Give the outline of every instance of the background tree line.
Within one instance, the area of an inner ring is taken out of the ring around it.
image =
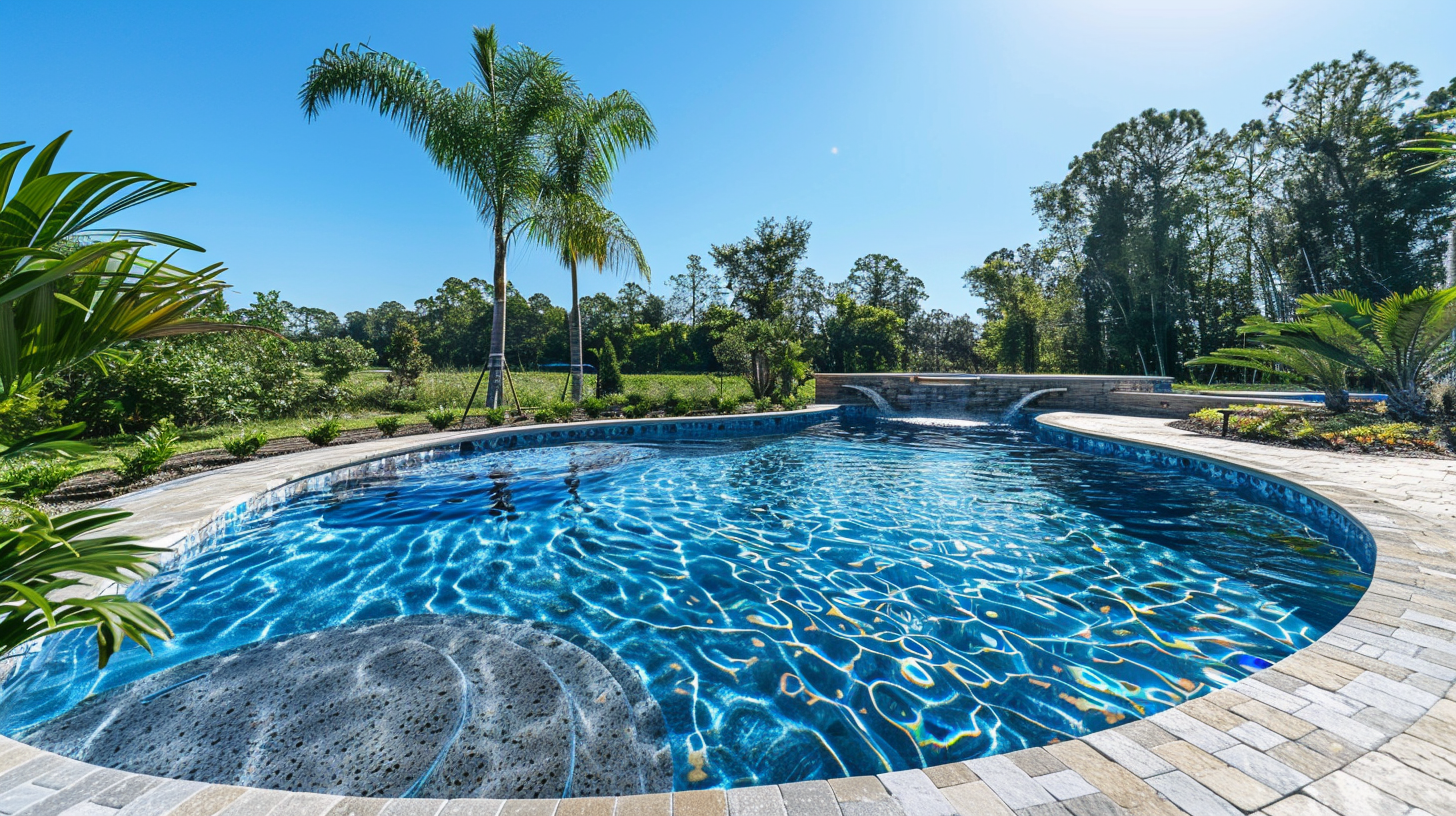
[[[791,217],[782,221],[763,219],[752,234],[738,242],[711,246],[706,265],[702,256],[690,255],[682,272],[670,276],[666,298],[630,280],[614,295],[600,293],[579,299],[588,361],[595,363],[605,343],[611,343],[625,373],[700,372],[734,370],[733,349],[721,346],[757,320],[800,346],[794,358],[812,370],[836,371],[900,369],[975,370],[975,325],[969,316],[921,308],[926,296],[923,283],[894,258],[878,253],[857,259],[844,281],[832,283],[804,264],[811,223]],[[417,300],[411,308],[393,300],[342,318],[318,309],[292,309],[287,320],[290,335],[303,339],[348,336],[383,358],[393,332],[402,324],[413,325],[423,350],[437,367],[466,368],[484,365],[495,300],[489,281],[451,277],[431,296]],[[542,293],[526,297],[510,286],[506,300],[509,363],[520,370],[566,361],[568,313]]]
[[[1032,199],[1045,236],[1037,244],[999,250],[964,275],[969,290],[986,300],[980,353],[988,366],[1003,371],[1052,371],[1210,377],[1208,369],[1189,370],[1192,359],[1241,342],[1236,330],[1249,314],[1285,321],[1294,315],[1298,296],[1346,290],[1373,299],[1443,282],[1455,180],[1449,170],[1412,174],[1427,159],[1398,147],[1430,129],[1418,116],[1452,107],[1456,81],[1417,99],[1418,71],[1404,62],[1382,63],[1362,51],[1347,60],[1316,64],[1264,98],[1267,117],[1213,133],[1197,110],[1148,110],[1108,130],[1089,150],[1071,161],[1066,178],[1034,188]]]

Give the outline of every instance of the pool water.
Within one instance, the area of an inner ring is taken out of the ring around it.
[[[995,427],[941,427],[841,418],[793,435],[726,440],[563,445],[539,449],[464,454],[293,501],[255,518],[136,589],[133,594],[156,606],[178,634],[153,656],[129,646],[97,673],[93,643],[80,632],[49,640],[0,695],[0,730],[13,735],[65,711],[85,697],[186,661],[266,638],[364,620],[423,613],[481,613],[548,622],[599,639],[640,671],[667,720],[677,789],[785,782],[919,767],[1065,740],[1161,710],[1235,681],[1310,643],[1342,618],[1370,581],[1349,556],[1303,523],[1196,478],[1040,445],[1024,432]]]

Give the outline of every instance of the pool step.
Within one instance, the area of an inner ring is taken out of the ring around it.
[[[176,666],[90,698],[25,735],[29,743],[81,760],[129,771],[208,782],[357,796],[528,798],[630,794],[671,790],[672,768],[662,716],[634,670],[604,646],[574,633],[499,617],[423,615],[349,625],[252,644]]]

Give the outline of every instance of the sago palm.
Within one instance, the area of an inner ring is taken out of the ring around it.
[[[619,91],[603,98],[579,97],[554,117],[546,147],[546,173],[541,188],[537,215],[532,221],[532,235],[555,250],[571,276],[571,304],[568,316],[571,398],[580,402],[584,388],[582,331],[579,308],[578,265],[584,261],[599,269],[634,270],[648,279],[651,271],[639,244],[620,217],[606,208],[604,201],[609,193],[612,176],[622,154],[631,149],[652,145],[656,130],[646,110],[629,92]]]
[[[1251,369],[1275,376],[1293,376],[1323,391],[1325,407],[1333,413],[1342,413],[1349,410],[1349,396],[1346,389],[1349,373],[1348,365],[1307,350],[1265,344],[1265,338],[1278,335],[1290,324],[1279,323],[1260,316],[1253,316],[1245,319],[1238,332],[1256,345],[1239,348],[1224,348],[1190,361],[1189,365],[1219,365]],[[1295,322],[1309,324],[1308,330],[1334,344],[1353,350],[1360,341],[1360,336],[1342,321],[1327,315],[1319,315]]]
[[[1279,333],[1260,337],[1263,344],[1308,352],[1366,374],[1379,383],[1388,396],[1388,410],[1394,418],[1402,420],[1423,418],[1427,411],[1426,389],[1433,381],[1451,372],[1456,364],[1456,351],[1450,339],[1456,328],[1456,288],[1434,290],[1419,288],[1408,294],[1394,293],[1376,304],[1345,290],[1326,295],[1304,295],[1298,299],[1298,313],[1303,319],[1295,323],[1281,323]],[[1323,317],[1331,320],[1356,341],[1352,344],[1332,340],[1315,319]]]
[[[503,393],[507,285],[506,262],[510,241],[531,219],[541,177],[541,145],[548,120],[575,95],[575,85],[556,59],[523,46],[501,49],[494,27],[473,29],[473,60],[477,81],[451,90],[414,64],[383,52],[347,45],[327,51],[310,66],[299,103],[310,120],[338,100],[360,100],[401,124],[468,197],[492,236],[494,305],[489,354],[488,408],[498,407]]]

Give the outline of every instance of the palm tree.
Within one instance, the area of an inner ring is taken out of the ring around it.
[[[537,218],[532,221],[532,236],[555,249],[571,277],[571,304],[568,320],[572,401],[580,402],[584,389],[582,328],[579,309],[578,264],[584,260],[599,269],[633,269],[650,280],[650,269],[639,244],[621,218],[602,204],[610,190],[611,177],[622,154],[631,149],[652,145],[656,130],[645,108],[627,91],[618,91],[604,98],[580,97],[554,117],[546,148],[547,158]]]
[[[381,114],[400,123],[467,196],[492,234],[494,253],[493,284],[495,301],[489,349],[487,407],[498,407],[503,393],[507,283],[506,258],[510,240],[531,220],[541,178],[541,143],[549,120],[575,96],[575,83],[555,58],[521,46],[501,50],[494,26],[473,29],[476,80],[452,91],[412,63],[382,52],[350,45],[325,51],[310,67],[300,94],[300,104],[310,121],[337,100],[357,100],[376,107]]]
[[[1426,133],[1424,137],[1405,141],[1400,144],[1401,149],[1410,152],[1431,153],[1430,161],[1413,169],[1412,172],[1420,173],[1442,168],[1456,160],[1456,133],[1442,130],[1434,130]],[[1419,115],[1417,118],[1432,120],[1436,122],[1448,122],[1456,118],[1456,108]]]

